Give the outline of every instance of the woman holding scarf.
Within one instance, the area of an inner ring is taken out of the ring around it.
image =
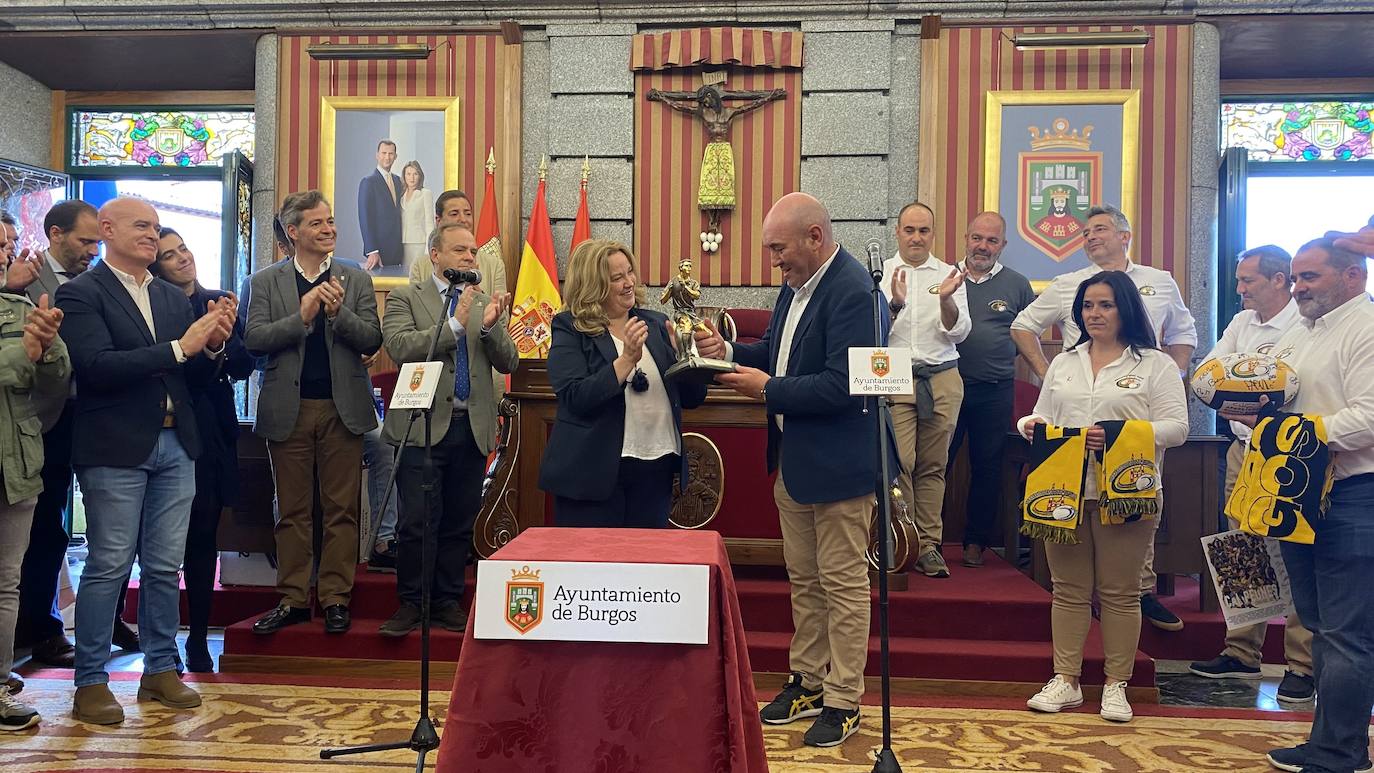
[[[1122,723],[1134,717],[1126,695],[1140,632],[1139,572],[1162,505],[1160,474],[1164,449],[1183,444],[1189,429],[1185,394],[1176,363],[1156,346],[1156,338],[1136,287],[1122,271],[1102,271],[1081,283],[1071,311],[1082,336],[1050,364],[1034,412],[1018,421],[1018,430],[1032,442],[1031,471],[1026,487],[1023,533],[1043,539],[1053,584],[1052,625],[1055,676],[1027,704],[1035,711],[1056,712],[1083,704],[1080,682],[1084,645],[1092,621],[1091,598],[1095,590],[1100,600],[1106,683],[1102,690],[1101,717]]]

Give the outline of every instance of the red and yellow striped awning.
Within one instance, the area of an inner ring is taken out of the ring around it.
[[[703,65],[733,65],[764,68],[800,68],[803,62],[802,47],[803,33],[799,31],[776,31],[753,28],[725,27],[710,27],[634,35],[630,67],[634,70],[656,70]]]

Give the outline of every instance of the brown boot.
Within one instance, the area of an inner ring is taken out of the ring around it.
[[[124,711],[106,684],[96,684],[76,688],[73,700],[73,715],[77,720],[93,724],[114,725],[122,723],[124,719]]]
[[[181,682],[175,671],[166,671],[157,674],[145,675],[141,678],[137,696],[138,700],[154,700],[166,706],[180,709],[201,706],[201,698],[199,694]]]

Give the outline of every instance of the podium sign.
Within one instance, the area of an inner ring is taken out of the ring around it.
[[[432,406],[444,363],[439,361],[431,362],[414,362],[406,363],[401,366],[396,385],[388,409],[393,410],[425,409]]]
[[[478,564],[476,592],[472,617],[475,638],[610,642],[707,644],[710,566],[699,564],[670,564],[484,560]]]

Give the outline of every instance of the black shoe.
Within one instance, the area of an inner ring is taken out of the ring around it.
[[[1257,666],[1250,666],[1232,656],[1223,654],[1209,661],[1191,663],[1189,670],[1193,675],[1210,678],[1260,679],[1262,670]]]
[[[307,608],[296,608],[283,604],[272,610],[255,621],[252,627],[253,633],[261,635],[272,634],[285,627],[310,621],[312,612]]]
[[[31,659],[48,666],[66,668],[74,668],[75,654],[75,648],[71,641],[61,634],[59,634],[32,645],[31,654]]]
[[[324,629],[326,634],[341,634],[350,629],[351,619],[348,607],[342,604],[333,604],[324,609],[325,624]]]
[[[1142,616],[1152,625],[1160,629],[1172,632],[1182,630],[1184,624],[1178,617],[1164,606],[1153,593],[1146,593],[1141,596],[1140,600]]]
[[[833,707],[825,707],[810,729],[805,733],[803,741],[805,745],[816,747],[830,747],[838,745],[858,731],[860,716],[858,709],[846,710]]]
[[[433,606],[431,613],[431,623],[449,631],[461,633],[465,631],[467,623],[467,614],[456,600]]]
[[[1267,755],[1267,759],[1271,766],[1276,769],[1293,773],[1302,773],[1307,755],[1306,744],[1301,744],[1297,746],[1272,750]],[[1356,773],[1368,773],[1374,769],[1374,765],[1367,758],[1362,764],[1354,769]]]
[[[386,549],[382,551],[374,550],[368,560],[367,565],[367,570],[372,572],[395,573],[397,556],[395,540],[388,540]]]
[[[187,670],[193,673],[214,673],[214,662],[210,654],[207,641],[203,639],[188,637],[185,647],[185,659]]]
[[[119,649],[130,652],[141,651],[141,644],[138,634],[134,631],[123,620],[115,619],[112,633],[112,644]]]
[[[419,608],[413,604],[402,603],[393,615],[380,626],[378,631],[381,635],[389,637],[403,637],[417,629],[422,621]]]
[[[823,712],[823,691],[819,689],[811,690],[803,687],[800,673],[793,672],[779,694],[759,712],[762,722],[770,724],[786,724],[801,718],[817,716]]]
[[[1309,675],[1303,675],[1288,669],[1285,674],[1277,690],[1276,698],[1279,702],[1285,704],[1300,704],[1312,701],[1315,696],[1315,686],[1313,677]]]

